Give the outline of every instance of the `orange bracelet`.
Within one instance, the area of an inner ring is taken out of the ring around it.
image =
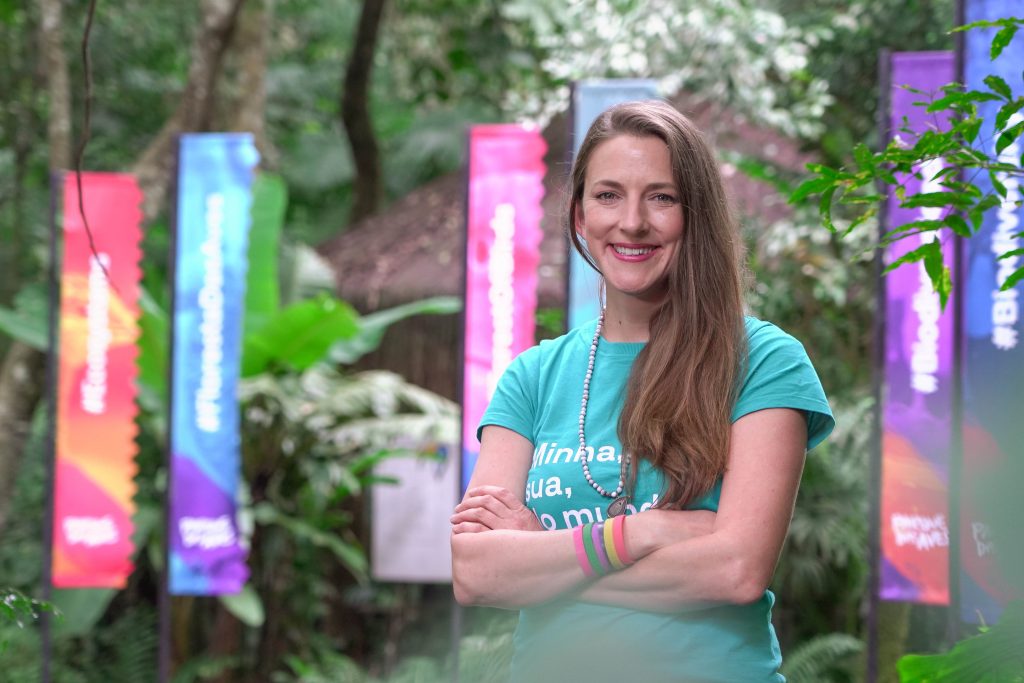
[[[613,518],[613,535],[614,547],[622,563],[627,566],[636,562],[627,551],[624,538],[624,533],[625,515],[620,515]]]

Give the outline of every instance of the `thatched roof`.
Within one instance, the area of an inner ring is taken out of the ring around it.
[[[421,186],[382,212],[364,220],[323,244],[319,250],[335,269],[339,295],[364,312],[429,296],[461,294],[465,220],[465,174],[457,171]],[[556,117],[543,132],[547,145],[543,229],[538,287],[539,306],[563,306],[565,295],[565,267],[569,247],[562,223],[565,181],[569,167],[569,125],[565,116]],[[694,104],[681,97],[673,102],[707,134],[714,147],[769,161],[785,169],[801,169],[808,158],[800,152],[796,144],[773,130],[762,128],[721,107],[706,102]],[[756,216],[762,224],[782,218],[790,212],[773,188],[725,165],[723,171],[729,191],[741,216]]]

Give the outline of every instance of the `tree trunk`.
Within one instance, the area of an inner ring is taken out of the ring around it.
[[[193,41],[188,79],[177,108],[140,157],[133,169],[144,195],[143,209],[144,221],[148,222],[157,216],[165,202],[174,166],[173,148],[178,133],[208,130],[214,109],[216,84],[219,77],[224,56],[236,26],[238,17],[245,0],[201,0],[201,25]]]
[[[34,411],[43,391],[42,378],[45,366],[45,354],[20,342],[15,342],[5,355],[0,370],[0,538],[6,524],[12,494]]]
[[[346,130],[355,165],[354,202],[350,216],[350,222],[355,222],[374,213],[378,206],[381,192],[380,183],[381,174],[379,152],[369,112],[369,86],[377,37],[386,0],[364,0],[354,45],[346,70],[341,101],[341,112],[342,122]]]
[[[13,342],[0,364],[0,533],[5,528],[12,492],[23,455],[33,413],[44,392],[45,353],[19,342]],[[42,61],[45,65],[46,89],[49,105],[48,134],[48,157],[50,169],[68,168],[71,160],[71,111],[67,61],[63,48],[62,0],[39,0],[40,24],[40,43],[42,51]],[[14,229],[19,232],[23,226],[17,224]]]
[[[238,86],[239,95],[230,105],[230,116],[226,118],[228,130],[249,132],[253,134],[255,144],[261,155],[261,167],[277,167],[278,154],[267,137],[265,124],[266,80],[269,32],[273,10],[273,0],[254,0],[241,14],[238,29],[232,44],[232,51],[237,54]]]
[[[47,133],[50,170],[67,169],[71,164],[72,155],[71,140],[71,102],[67,60],[63,49],[62,14],[62,0],[39,0],[41,19],[40,40],[43,52],[49,104],[48,129]]]

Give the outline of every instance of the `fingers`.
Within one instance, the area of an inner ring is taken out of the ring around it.
[[[469,533],[476,533],[490,530],[489,528],[481,524],[473,522],[461,522],[452,526],[452,534]]]
[[[474,508],[483,508],[488,510],[493,514],[499,517],[505,517],[523,510],[525,506],[504,488],[493,486],[480,486],[468,490],[464,499],[455,508],[455,513]]]
[[[456,509],[456,512],[450,518],[450,523],[454,525],[462,523],[473,523],[482,525],[490,529],[501,528],[500,517],[485,507],[469,507],[461,510]]]
[[[511,510],[517,510],[524,507],[524,502],[519,498],[514,495],[504,487],[488,485],[483,485],[471,488],[467,492],[467,497],[489,496],[498,501]]]

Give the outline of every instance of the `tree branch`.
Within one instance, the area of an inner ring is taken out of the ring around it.
[[[369,87],[376,42],[386,0],[364,0],[357,30],[355,42],[347,67],[342,88],[341,105],[341,119],[347,133],[355,165],[354,202],[349,221],[355,222],[375,212],[379,204],[381,174],[379,152],[369,112]]]

